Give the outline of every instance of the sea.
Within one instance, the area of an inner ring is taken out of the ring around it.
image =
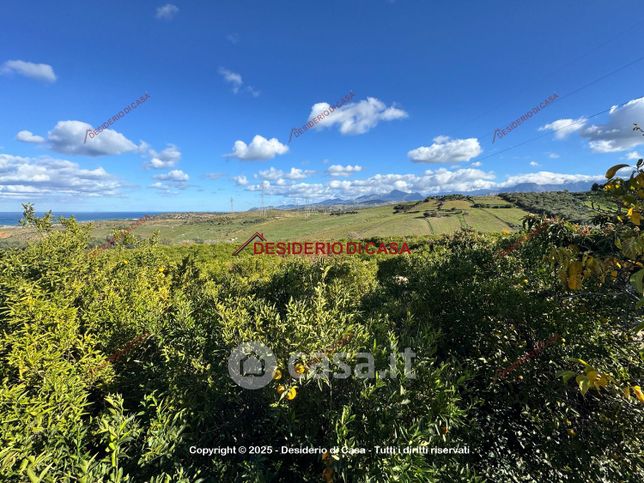
[[[167,212],[52,212],[53,221],[57,221],[58,216],[67,217],[73,216],[78,221],[92,221],[115,220],[133,220],[148,216],[160,215]],[[0,226],[6,227],[19,225],[19,222],[22,217],[22,212],[0,212]],[[43,216],[45,213],[37,213],[37,216]]]

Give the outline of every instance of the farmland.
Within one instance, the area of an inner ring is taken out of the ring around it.
[[[641,351],[641,247],[637,214],[619,222],[620,244],[613,243],[614,228],[579,226],[566,221],[528,215],[525,228],[517,228],[527,213],[498,197],[450,197],[334,213],[294,212],[170,215],[137,225],[125,222],[80,224],[69,218],[55,225],[26,208],[20,247],[0,249],[0,447],[0,472],[12,481],[149,481],[153,482],[278,481],[332,482],[353,481],[639,481],[644,474],[640,428],[644,422]],[[411,254],[315,257],[254,256],[250,250],[233,257],[231,247],[258,230],[274,241],[288,239],[406,237]],[[250,391],[237,383],[231,375],[231,354],[246,341],[256,341],[271,349],[276,365],[263,386]],[[356,372],[350,378],[335,378],[336,362],[320,372],[315,368],[321,354],[341,351]],[[374,377],[363,378],[357,370],[365,352],[371,354]],[[318,453],[280,453],[280,448],[320,448]],[[382,447],[416,448],[417,452],[378,453]],[[400,355],[411,350],[414,355],[411,373]],[[246,455],[236,450],[261,447],[266,454]]]
[[[408,211],[395,211],[392,205],[346,210],[347,214],[335,216],[328,211],[314,210],[272,210],[225,214],[183,214],[158,216],[137,227],[133,234],[147,239],[158,231],[160,244],[191,244],[240,243],[256,232],[264,233],[271,240],[314,240],[359,239],[379,237],[407,237],[452,234],[463,228],[469,228],[484,233],[512,232],[520,228],[522,218],[529,213],[513,205],[510,209],[493,208],[508,203],[497,197],[473,197],[466,200],[449,200],[442,202],[433,198],[419,204],[407,203]],[[102,221],[93,223],[92,240],[98,244],[115,230],[127,228],[132,222],[124,221]],[[36,232],[31,228],[4,229],[5,238],[0,239],[0,246],[17,246],[32,238]],[[423,215],[428,211],[440,215],[435,217]]]

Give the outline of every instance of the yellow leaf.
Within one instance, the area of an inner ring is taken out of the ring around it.
[[[581,279],[582,265],[580,261],[575,261],[568,266],[568,287],[572,290],[577,290],[581,285]]]
[[[628,167],[630,165],[626,164],[619,164],[612,167],[606,172],[605,176],[609,179],[614,177],[618,170],[624,167]]]
[[[632,388],[635,395],[640,402],[644,403],[644,395],[641,390],[640,386],[633,386]]]

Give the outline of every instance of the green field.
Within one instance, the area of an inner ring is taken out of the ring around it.
[[[392,204],[359,209],[351,208],[355,213],[333,215],[327,210],[292,211],[268,210],[264,213],[257,211],[227,214],[209,214],[201,213],[158,216],[134,229],[133,234],[146,238],[158,232],[162,244],[222,243],[240,244],[256,232],[263,233],[270,241],[291,240],[318,240],[361,239],[379,237],[404,237],[451,234],[463,228],[469,228],[486,233],[514,231],[521,225],[521,219],[529,213],[518,207],[507,209],[473,207],[474,204],[495,206],[508,203],[495,195],[442,202],[432,199],[417,204],[408,203],[409,210],[396,212]],[[14,246],[23,244],[35,235],[33,228],[5,228],[0,236],[0,246]],[[132,221],[101,221],[93,223],[93,237],[97,244],[107,238],[114,230],[127,229]],[[437,217],[423,216],[426,212],[438,213]]]

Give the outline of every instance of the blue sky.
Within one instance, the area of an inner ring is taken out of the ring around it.
[[[228,211],[232,196],[235,211],[259,205],[262,191],[268,206],[402,190],[426,193],[502,188],[522,182],[557,183],[594,180],[612,164],[638,158],[644,138],[632,130],[632,122],[644,123],[644,53],[638,40],[644,18],[644,4],[637,0],[570,2],[372,0],[280,1],[116,1],[107,2],[3,0],[0,12],[0,211],[20,211],[20,202],[34,202],[38,210],[95,211]],[[288,143],[291,132],[352,92],[352,99]],[[503,129],[555,93],[559,97],[493,143],[495,129]],[[84,136],[147,93],[149,98],[92,139]]]

